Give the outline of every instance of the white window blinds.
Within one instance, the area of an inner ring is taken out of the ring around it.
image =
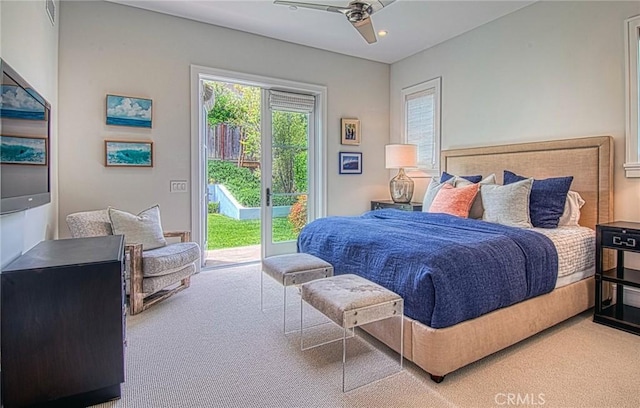
[[[402,91],[404,103],[404,137],[406,143],[418,145],[418,169],[430,173],[436,174],[439,170],[440,136],[439,126],[440,120],[439,106],[440,96],[440,78],[439,78],[408,88]]]
[[[418,145],[418,167],[425,169],[433,169],[436,164],[434,133],[434,98],[435,94],[433,89],[432,89],[407,96],[406,103],[406,108],[407,112],[406,117],[407,122],[406,125],[407,143]]]
[[[311,95],[293,93],[289,92],[270,90],[269,93],[269,105],[271,109],[280,110],[308,113],[312,112],[314,110],[315,102],[315,97]]]

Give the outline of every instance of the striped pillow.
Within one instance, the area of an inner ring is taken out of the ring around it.
[[[474,184],[467,186],[456,188],[448,184],[445,184],[436,195],[429,209],[429,212],[434,213],[444,213],[454,215],[460,217],[467,218],[471,207],[478,192],[479,188],[479,184]]]

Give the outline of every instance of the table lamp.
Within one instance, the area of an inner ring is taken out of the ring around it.
[[[399,168],[398,174],[390,181],[390,194],[393,201],[397,203],[409,203],[413,195],[414,187],[414,183],[412,179],[405,174],[404,168],[417,167],[417,146],[410,144],[390,144],[385,146],[385,168],[390,169]]]

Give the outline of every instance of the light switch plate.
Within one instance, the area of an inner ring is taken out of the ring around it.
[[[186,180],[171,180],[170,183],[170,192],[175,193],[184,193],[188,192],[188,184]]]

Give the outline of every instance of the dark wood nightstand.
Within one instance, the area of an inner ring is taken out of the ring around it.
[[[624,294],[626,285],[640,290],[640,271],[625,267],[624,260],[624,255],[627,251],[640,253],[640,223],[628,222],[614,222],[596,226],[596,278],[594,321],[600,323],[636,334],[640,334],[640,308],[624,304]],[[604,271],[604,249],[615,249],[616,261],[616,267]],[[612,300],[602,298],[604,282],[616,283],[616,289],[615,304]]]
[[[405,211],[422,211],[422,203],[415,202],[405,203],[396,203],[391,200],[377,200],[375,201],[371,201],[371,210],[388,209],[388,208],[393,209],[397,209]]]

